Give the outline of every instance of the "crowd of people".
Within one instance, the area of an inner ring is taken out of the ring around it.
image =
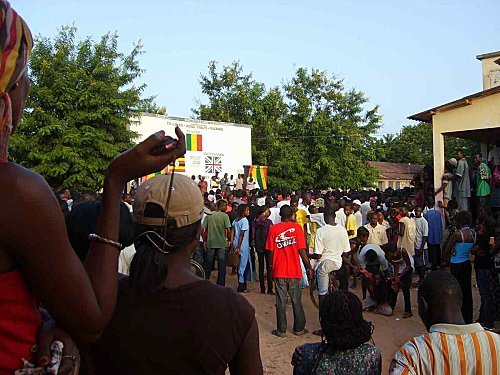
[[[308,334],[302,300],[302,289],[317,283],[322,341],[297,347],[292,359],[295,374],[381,374],[381,351],[371,342],[374,326],[363,318],[363,309],[391,316],[401,289],[405,307],[404,319],[413,316],[409,299],[415,271],[418,276],[418,313],[429,333],[410,340],[394,355],[389,371],[393,374],[499,374],[500,337],[492,331],[496,312],[492,284],[498,281],[498,254],[500,246],[495,229],[497,225],[482,198],[473,226],[468,196],[454,194],[436,205],[432,196],[426,203],[418,191],[316,191],[260,190],[253,179],[212,176],[210,183],[174,173],[152,177],[129,194],[122,194],[127,182],[166,168],[187,151],[184,134],[176,127],[177,146],[166,151],[161,144],[172,139],[161,131],[116,157],[108,167],[101,196],[86,194],[77,197],[66,189],[55,195],[43,177],[8,160],[8,139],[20,123],[30,85],[27,68],[33,42],[29,28],[6,0],[0,0],[0,48],[2,52],[0,75],[0,285],[0,374],[225,374],[263,374],[255,309],[244,296],[256,279],[261,291],[276,298],[276,341],[288,338],[287,301],[292,304],[294,321],[291,333],[297,336]],[[459,192],[465,189],[468,165],[460,155],[455,169],[451,168],[442,181],[453,181]],[[474,268],[481,297],[479,323],[473,323],[470,254],[475,256]],[[225,286],[228,266],[238,278],[237,290]],[[191,268],[193,258],[203,265],[206,279],[198,277]],[[348,290],[351,277],[353,288],[361,278],[362,300]],[[478,177],[492,173],[479,163]],[[209,281],[217,263],[217,283]],[[331,289],[332,271],[339,286]],[[446,219],[447,241],[442,239]],[[479,182],[475,190],[487,191]],[[449,262],[450,272],[443,272]]]

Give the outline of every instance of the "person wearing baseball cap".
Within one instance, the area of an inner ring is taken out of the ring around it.
[[[224,374],[229,365],[232,372],[248,374],[262,374],[262,364],[260,359],[258,329],[254,309],[246,300],[231,289],[219,286],[197,276],[192,272],[190,262],[202,231],[201,221],[204,210],[203,199],[195,182],[186,176],[175,174],[157,175],[148,180],[137,189],[133,206],[133,219],[135,223],[135,245],[137,252],[132,262],[129,277],[121,280],[115,314],[93,354],[94,363],[100,373],[126,374],[141,373]]]

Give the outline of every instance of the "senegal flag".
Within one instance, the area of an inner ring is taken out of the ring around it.
[[[189,151],[201,151],[203,150],[202,143],[202,135],[200,134],[186,134],[186,150]]]
[[[266,166],[260,166],[252,165],[254,166],[250,166],[248,171],[248,175],[258,182],[259,187],[262,189],[267,189],[267,171],[268,167]]]

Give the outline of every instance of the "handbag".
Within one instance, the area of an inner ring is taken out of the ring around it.
[[[238,254],[236,254],[234,249],[231,249],[228,256],[228,267],[238,267],[239,263],[239,258]]]

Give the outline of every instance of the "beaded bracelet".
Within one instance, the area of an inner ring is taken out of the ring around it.
[[[123,247],[123,245],[121,243],[102,237],[94,233],[88,235],[88,239],[92,241],[98,241],[115,247],[119,249],[120,251]]]

